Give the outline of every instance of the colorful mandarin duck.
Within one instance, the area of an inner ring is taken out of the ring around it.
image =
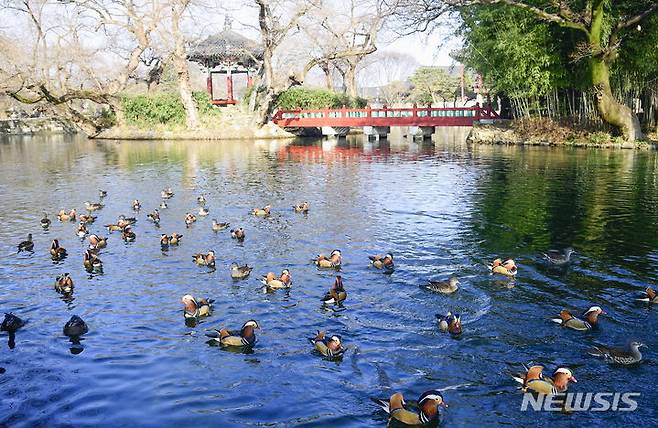
[[[638,301],[641,301],[646,302],[650,304],[657,304],[658,302],[658,295],[654,289],[648,286],[645,290],[645,294],[643,298],[638,299]]]
[[[168,188],[161,191],[161,198],[164,199],[169,199],[173,197],[174,195],[174,193],[171,188]]]
[[[201,216],[208,216],[209,212],[209,210],[205,207],[201,206],[203,207],[199,207],[198,215]]]
[[[370,261],[372,266],[378,269],[381,269],[391,271],[394,269],[394,263],[393,256],[390,252],[382,256],[381,255],[369,256]]]
[[[97,271],[102,271],[102,262],[100,258],[89,249],[85,251],[83,258],[83,264],[85,268],[88,272]]]
[[[80,224],[85,224],[85,225],[94,223],[97,218],[97,217],[90,214],[82,214],[78,216]]]
[[[334,283],[330,290],[326,293],[322,299],[323,304],[339,304],[343,302],[347,298],[347,294],[344,288],[342,277],[339,274],[335,279]]]
[[[141,203],[138,199],[134,199],[131,204],[133,210],[136,211],[140,211],[141,209]]]
[[[185,219],[185,221],[186,227],[190,227],[193,223],[197,221],[197,220],[196,216],[190,213],[187,213]]]
[[[50,250],[51,258],[56,261],[64,259],[67,255],[67,252],[65,248],[61,247],[58,240],[54,239],[52,242]]]
[[[516,374],[512,374],[513,379],[522,385],[521,388],[523,392],[533,391],[540,394],[553,395],[566,392],[568,388],[569,382],[577,382],[570,369],[563,367],[557,368],[551,378],[543,377],[543,367],[538,365],[527,368],[525,373]]]
[[[193,296],[188,294],[182,297],[181,301],[184,305],[184,318],[195,318],[207,317],[212,314],[212,303],[215,301],[211,299],[202,299],[196,300]]]
[[[222,346],[229,347],[245,347],[250,348],[254,346],[256,342],[256,336],[254,330],[260,328],[259,324],[254,320],[249,320],[243,324],[239,332],[225,329],[216,329],[211,332],[206,334],[206,336],[212,338],[212,340],[218,343]]]
[[[184,235],[180,234],[174,232],[174,233],[171,234],[169,238],[169,244],[173,246],[175,246],[179,245],[180,242],[183,236]]]
[[[68,213],[63,209],[62,208],[57,215],[58,220],[61,222],[65,222],[69,221],[72,222],[76,220],[76,218],[77,214],[75,209],[71,209]]]
[[[389,425],[395,423],[411,426],[416,426],[437,423],[439,418],[439,407],[448,407],[443,398],[441,391],[437,390],[431,390],[423,393],[419,398],[414,410],[409,410],[402,394],[398,393],[393,394],[388,400],[373,398],[371,399],[389,415]]]
[[[449,312],[445,315],[437,314],[434,316],[437,318],[438,324],[440,331],[445,332],[449,332],[452,336],[457,336],[461,335],[462,331],[461,318],[459,314]]]
[[[214,269],[216,260],[215,253],[212,249],[207,253],[198,253],[192,256],[194,263],[200,266],[206,266]]]
[[[230,231],[232,240],[233,239],[235,239],[239,242],[244,242],[246,236],[243,228],[237,228],[239,229],[234,229]]]
[[[598,316],[606,313],[598,306],[592,306],[583,314],[584,320],[574,317],[568,310],[564,309],[559,314],[560,318],[554,318],[552,321],[559,324],[564,327],[579,331],[583,331],[590,330],[598,324]]]
[[[85,224],[84,223],[80,223],[77,228],[76,233],[77,236],[82,239],[86,236],[89,232]]]
[[[122,235],[122,239],[126,242],[131,242],[135,241],[136,237],[136,235],[132,230],[131,226],[129,225],[128,225],[123,228]]]
[[[94,203],[87,201],[84,202],[85,208],[86,210],[90,212],[102,209],[105,206],[99,202],[100,203]]]
[[[492,263],[487,266],[492,273],[499,274],[511,277],[515,276],[517,272],[517,268],[513,259],[506,259],[504,262],[501,258],[496,258]]]
[[[309,338],[309,340],[316,350],[323,356],[329,358],[338,358],[342,357],[346,349],[342,345],[341,337],[338,335],[332,335],[327,339],[325,331],[318,331],[317,335],[313,338]]]
[[[266,207],[260,208],[254,208],[252,211],[253,215],[254,215],[258,217],[266,217],[270,216],[271,212],[271,206],[269,205],[264,206]]]
[[[56,277],[55,284],[55,289],[58,293],[63,294],[68,294],[72,293],[74,286],[73,281],[69,273],[65,273]]]
[[[261,279],[261,281],[265,286],[267,290],[273,290],[285,288],[290,288],[292,284],[292,278],[290,273],[288,269],[284,269],[278,278],[273,272],[270,272]]]
[[[302,202],[302,203],[294,205],[293,206],[293,210],[297,213],[302,213],[307,214],[309,211],[310,206],[308,202]]]
[[[105,248],[107,245],[107,238],[98,236],[99,235],[93,234],[88,236],[89,245],[89,249],[92,250],[96,251],[100,249]]]
[[[156,226],[159,225],[160,221],[160,216],[159,211],[156,207],[152,213],[147,214],[147,219],[155,224]]]
[[[328,257],[320,253],[316,258],[313,259],[314,264],[320,268],[329,269],[337,269],[341,267],[342,261],[342,256],[340,250],[333,250]]]

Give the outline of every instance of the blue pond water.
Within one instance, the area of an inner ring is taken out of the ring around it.
[[[644,287],[658,283],[658,155],[648,152],[535,148],[475,147],[445,142],[418,144],[395,140],[388,143],[338,142],[102,142],[54,137],[3,140],[0,145],[0,310],[17,314],[29,323],[16,333],[14,349],[8,346],[6,333],[0,333],[0,426],[386,426],[386,417],[368,398],[400,391],[410,400],[429,388],[441,388],[450,407],[442,415],[447,426],[516,426],[656,425],[656,325],[658,310],[634,301]],[[641,392],[636,412],[585,412],[572,414],[520,412],[521,395],[507,372],[529,362],[543,364],[548,374],[559,365],[569,365],[578,379],[571,392]],[[85,243],[75,236],[75,223],[58,223],[54,216],[60,208],[84,210],[84,200],[96,201],[99,187],[110,193],[90,230],[110,237],[108,247],[100,252],[105,273],[89,276],[81,266]],[[252,317],[262,325],[253,354],[229,352],[206,344],[205,329],[220,327],[236,328]],[[309,262],[314,255],[336,248],[344,253],[342,273],[349,296],[342,310],[321,307],[320,299],[333,282],[334,272],[319,271]],[[611,366],[585,354],[592,343],[622,345],[633,336],[648,344],[644,363],[632,368]],[[565,307],[579,313],[596,304],[607,312],[596,331],[583,333],[562,329],[548,320]],[[348,350],[342,361],[327,361],[314,353],[307,339],[320,329],[341,335]],[[216,299],[214,315],[193,328],[185,326],[180,299],[186,293]],[[127,244],[101,228],[121,214],[133,215],[129,202],[136,197],[144,204],[136,225],[137,241]],[[496,255],[515,257],[520,271],[513,283],[489,276],[483,264]],[[258,276],[285,268],[293,273],[293,289],[270,294],[259,291]],[[434,314],[450,310],[461,313],[465,332],[457,341],[437,330]],[[569,269],[551,269],[541,261],[542,250],[572,246],[579,252]],[[446,279],[451,273],[461,277],[461,290],[450,296],[433,294],[422,288],[428,279]],[[85,319],[90,331],[77,346],[61,333],[63,325],[74,313]],[[368,266],[368,255],[389,251],[396,255],[396,272],[386,276]],[[246,228],[247,240],[240,246],[226,232],[212,233],[212,218]],[[159,205],[162,188],[171,186],[176,194],[161,213],[161,229],[146,221],[146,214]],[[183,220],[186,211],[197,210],[196,196],[205,194],[210,214],[186,230]],[[72,299],[64,299],[52,289],[55,276],[69,271],[76,284]],[[193,265],[191,254],[212,249],[218,254],[216,272]],[[249,280],[233,282],[228,267],[233,260],[256,267]],[[183,233],[182,245],[162,253],[159,244],[160,233]],[[69,258],[55,264],[47,250],[54,237],[68,250]],[[33,232],[36,252],[16,255],[15,245]],[[260,220],[248,214],[252,208],[272,204],[272,218]],[[293,213],[291,204],[308,199],[312,209],[307,216]],[[38,225],[44,209],[54,222],[47,232]]]

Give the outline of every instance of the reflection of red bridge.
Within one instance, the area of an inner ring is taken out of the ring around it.
[[[338,128],[365,127],[378,127],[387,128],[393,126],[427,127],[472,126],[475,121],[499,119],[498,114],[489,107],[482,107],[476,104],[472,107],[438,108],[427,107],[395,108],[377,108],[351,109],[289,110],[278,110],[273,117],[273,122],[281,127],[299,128],[310,127],[321,128],[325,127]]]

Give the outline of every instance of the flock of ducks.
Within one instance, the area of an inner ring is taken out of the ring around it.
[[[440,407],[448,407],[440,390],[434,389],[422,393],[416,402],[407,402],[401,393],[396,393],[386,399],[372,398],[389,416],[389,420],[406,425],[422,425],[438,421]],[[88,239],[88,246],[83,255],[83,266],[90,273],[102,272],[103,264],[99,256],[100,251],[107,246],[107,238],[89,232],[87,227],[97,219],[92,214],[104,207],[103,200],[107,195],[107,191],[99,190],[99,203],[85,202],[87,213],[79,215],[75,209],[61,210],[56,215],[59,222],[79,222],[76,231],[77,236]],[[520,373],[512,373],[512,378],[519,383],[524,392],[531,391],[541,394],[556,394],[566,392],[570,382],[577,382],[569,367],[557,367],[550,377],[543,374],[544,367],[533,364]],[[224,328],[208,330],[206,334],[210,342],[222,347],[250,349],[256,345],[256,331],[261,327],[256,320],[249,319],[239,329],[231,330]],[[646,345],[633,340],[624,348],[596,344],[587,352],[614,364],[627,365],[639,363],[643,358],[638,349]],[[564,328],[579,331],[589,331],[597,328],[599,316],[606,314],[600,306],[592,306],[583,313],[582,318],[577,318],[566,308],[552,321]],[[198,298],[186,293],[181,299],[185,323],[194,327],[200,318],[212,316],[214,299]],[[309,341],[317,353],[327,359],[341,358],[346,351],[340,335],[319,331]],[[292,273],[284,268],[279,275],[269,271],[260,280],[266,293],[292,287]],[[463,332],[460,313],[436,314],[437,329],[458,338]],[[123,241],[132,242],[137,238],[132,226],[138,218],[120,215],[116,223],[103,225],[109,233],[120,232]],[[325,305],[341,305],[348,297],[341,275],[337,274],[332,286],[320,300]],[[327,254],[320,254],[311,260],[318,269],[340,270],[343,260],[341,251],[336,249]],[[487,265],[490,274],[513,278],[518,269],[513,259],[497,258]],[[80,337],[90,331],[87,325],[78,315],[73,315],[63,327],[63,333],[77,344]],[[455,275],[444,281],[429,281],[425,286],[428,291],[443,294],[457,293],[460,283]],[[0,331],[8,331],[10,347],[13,346],[16,331],[24,326],[25,322],[13,313],[7,313],[0,327]],[[388,274],[393,273],[395,266],[393,254],[369,255],[370,266]],[[550,251],[543,255],[548,263],[555,266],[567,266],[575,250],[568,248],[563,251]],[[71,296],[75,287],[69,272],[55,278],[54,290],[65,296]],[[191,258],[196,265],[216,270],[216,257],[213,250],[195,254]],[[156,225],[160,224],[160,210],[168,207],[167,202],[175,193],[169,188],[162,191],[160,207],[147,215],[146,219]],[[233,262],[229,267],[232,279],[241,280],[249,277],[254,267]],[[171,234],[161,234],[160,245],[163,251],[180,244],[184,235],[175,232]],[[53,261],[62,260],[68,256],[67,250],[60,246],[58,238],[51,241],[50,254]],[[33,236],[29,234],[26,240],[17,244],[17,253],[34,251]],[[651,288],[647,288],[641,301],[658,305],[658,294]],[[271,216],[271,205],[252,209],[252,215],[261,218]],[[198,216],[204,217],[209,214],[204,195],[196,198],[199,205]],[[230,229],[231,238],[243,243],[246,236],[243,228]],[[308,201],[292,206],[294,212],[308,214],[310,207]],[[212,220],[212,231],[219,232],[229,228],[230,224]],[[197,216],[189,211],[183,219],[188,228],[197,221]],[[39,225],[47,230],[52,223],[45,211]],[[131,205],[135,212],[142,210],[141,202],[136,198]]]

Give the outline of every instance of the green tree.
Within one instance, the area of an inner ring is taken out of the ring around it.
[[[441,101],[453,100],[459,88],[459,79],[451,76],[445,71],[436,67],[419,67],[409,79],[413,86],[411,93],[411,98],[415,103],[424,104],[435,103]]]
[[[624,57],[632,44],[632,33],[641,29],[641,25],[651,19],[658,11],[658,2],[651,0],[612,1],[603,0],[428,0],[415,9],[414,20],[419,23],[434,23],[451,11],[456,11],[467,14],[484,6],[493,10],[516,11],[535,21],[543,23],[551,30],[558,28],[563,31],[564,37],[554,40],[560,44],[559,52],[564,49],[569,51],[571,58],[576,61],[586,61],[586,84],[595,92],[599,114],[604,121],[620,129],[626,139],[632,141],[642,136],[639,121],[631,109],[617,100],[613,93],[611,81],[611,70],[620,57]],[[531,64],[541,64],[541,59],[532,56],[536,49],[527,53]],[[506,44],[505,49],[516,50],[517,46]],[[540,72],[539,77],[544,79],[552,77]],[[513,32],[513,25],[504,27],[508,31]],[[538,76],[529,75],[525,79],[532,79]]]

